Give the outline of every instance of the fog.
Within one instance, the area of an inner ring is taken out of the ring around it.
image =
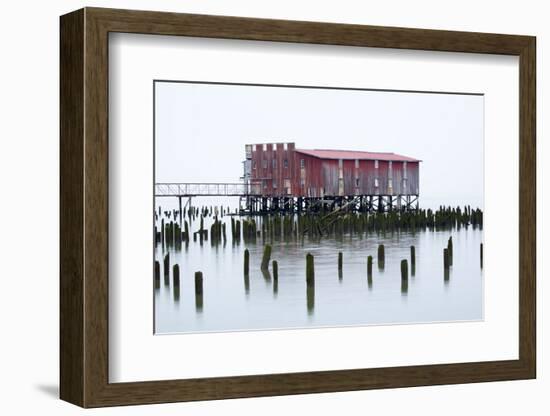
[[[207,84],[197,84],[177,82],[155,82],[155,182],[238,182],[241,177],[245,143],[295,142],[297,148],[340,149],[396,153],[420,159],[420,206],[436,206],[440,204],[483,206],[484,97],[480,95],[302,88]]]

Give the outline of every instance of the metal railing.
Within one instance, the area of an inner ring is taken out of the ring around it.
[[[237,196],[260,195],[261,191],[261,183],[157,183],[155,186],[155,196],[159,197],[172,196]]]

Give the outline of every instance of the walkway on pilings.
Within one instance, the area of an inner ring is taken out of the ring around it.
[[[247,196],[260,196],[260,186],[257,184],[246,184],[242,183],[155,183],[155,197],[185,197],[208,196],[236,196],[240,197]]]

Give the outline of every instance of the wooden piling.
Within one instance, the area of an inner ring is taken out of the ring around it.
[[[154,276],[155,280],[160,280],[160,265],[159,261],[155,261],[154,264]]]
[[[443,254],[444,268],[446,270],[448,270],[450,266],[449,261],[448,247],[443,250]]]
[[[174,285],[179,285],[179,281],[180,273],[179,266],[176,262],[173,267],[173,273]]]
[[[275,260],[273,260],[272,263],[272,270],[274,282],[276,282],[278,279],[278,262]]]
[[[239,220],[236,221],[235,230],[235,238],[237,242],[239,242],[241,238],[241,221]]]
[[[344,253],[340,252],[338,254],[338,271],[341,273],[343,269],[343,254]]]
[[[180,273],[179,266],[178,264],[174,264],[173,269],[173,293],[174,299],[177,303],[178,302],[180,298]]]
[[[451,236],[448,241],[448,245],[447,248],[448,252],[448,256],[449,266],[452,266],[453,262],[453,249],[452,236]]]
[[[249,250],[247,249],[245,249],[244,254],[244,275],[249,275],[249,256],[250,258]]]
[[[269,267],[269,263],[270,261],[272,248],[270,244],[267,244],[264,246],[264,250],[261,265],[261,269],[267,270]]]
[[[164,247],[165,243],[165,230],[164,217],[161,221],[161,237],[162,247]]]
[[[367,258],[367,276],[368,288],[371,289],[372,287],[373,279],[372,281],[373,269],[372,271],[373,265],[373,258],[370,254]]]
[[[195,271],[195,298],[196,310],[198,311],[202,311],[203,307],[203,274],[201,271],[197,271],[196,273]]]
[[[201,271],[197,271],[196,273],[195,271],[195,293],[198,294],[203,294],[203,274]]]
[[[276,297],[278,293],[278,262],[275,260],[272,261],[273,279],[273,292]]]
[[[184,226],[185,232],[184,230],[185,236],[185,241],[188,242],[189,242],[189,227],[187,219],[184,224]]]
[[[173,246],[174,244],[174,223],[175,222],[171,221],[170,222],[168,225],[168,246]]]
[[[311,253],[307,253],[306,258],[306,282],[308,286],[313,286],[315,282],[314,261],[314,257]]]
[[[480,243],[480,268],[483,268],[483,243]]]
[[[373,258],[370,254],[367,258],[367,273],[368,277],[372,277],[372,270],[373,262]]]
[[[174,236],[176,249],[180,250],[181,249],[182,235],[180,224],[176,223],[174,225],[174,231],[175,235]]]
[[[385,260],[385,248],[383,244],[380,244],[378,247],[378,265],[380,269],[383,269],[384,268]]]
[[[408,278],[408,262],[406,259],[402,259],[404,260],[401,260],[401,279],[403,280],[407,280]]]
[[[170,261],[170,257],[169,253],[167,253],[164,258],[164,276],[170,275],[169,274]]]
[[[154,285],[156,289],[160,288],[160,263],[159,261],[155,261],[154,266]]]

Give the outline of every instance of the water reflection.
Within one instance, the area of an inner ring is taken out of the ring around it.
[[[306,285],[307,306],[308,315],[313,315],[314,310],[315,306],[315,286],[313,285]]]
[[[278,291],[278,280],[275,280],[273,284],[273,293],[275,297],[277,297]]]
[[[449,283],[450,279],[450,270],[449,268],[445,268],[444,271],[444,281],[446,285]]]
[[[190,233],[190,242],[181,250],[159,244],[155,250],[155,258],[160,264],[158,279],[155,265],[155,328],[157,333],[216,331],[420,322],[477,320],[482,318],[483,274],[480,264],[480,247],[483,231],[463,228],[459,231],[395,232],[347,235],[320,239],[308,237],[288,239],[268,235],[249,241],[242,239],[226,245],[207,243],[201,246],[198,240],[194,244]],[[272,246],[271,259],[277,262],[277,279],[272,270],[260,268],[265,243]],[[450,269],[445,270],[441,255],[443,248],[447,248],[452,233],[453,263]],[[314,258],[314,285],[306,285],[306,256],[310,252]],[[400,263],[402,259],[410,259],[410,274],[406,280],[401,277]],[[243,275],[244,249],[249,249],[249,273]],[[179,265],[179,279],[173,277],[170,263]],[[384,258],[378,258],[378,246],[384,244]],[[194,222],[190,227],[193,233],[200,225]],[[411,257],[411,246],[415,246],[415,262]],[[451,269],[456,279],[449,285]],[[164,286],[160,282],[160,274],[164,275]],[[339,253],[344,253],[340,268]],[[201,270],[200,280],[194,273]],[[203,296],[208,296],[207,306]],[[261,218],[257,226],[261,230]],[[210,226],[205,220],[205,229]],[[441,274],[445,283],[441,285]]]
[[[245,291],[246,295],[249,295],[250,291],[250,277],[248,273],[245,273],[244,276],[244,283]]]
[[[179,302],[180,298],[180,290],[179,279],[177,283],[176,282],[174,283],[173,296],[175,302]]]
[[[203,276],[202,272],[196,272],[195,275],[195,307],[197,312],[202,312],[203,308]]]
[[[269,284],[271,281],[271,274],[269,270],[269,269],[264,268],[260,268],[261,272],[266,283]]]
[[[409,285],[408,279],[402,279],[401,282],[401,294],[403,295],[407,295],[408,291]]]

